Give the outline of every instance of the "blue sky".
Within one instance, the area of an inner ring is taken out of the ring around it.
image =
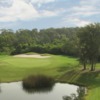
[[[0,0],[0,29],[4,28],[7,29],[11,29],[15,30],[20,29],[34,29],[32,28],[42,29],[54,27],[54,28],[65,27],[74,27],[79,26],[77,27],[84,26],[91,23],[100,22],[100,0]]]

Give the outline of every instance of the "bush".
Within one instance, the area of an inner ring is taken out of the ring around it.
[[[43,75],[39,75],[33,76],[33,75],[28,77],[24,79],[23,78],[23,83],[22,83],[24,88],[31,89],[35,89],[48,88],[53,86],[54,84],[54,79],[50,77]]]

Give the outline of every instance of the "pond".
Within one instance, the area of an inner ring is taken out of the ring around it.
[[[34,92],[36,91],[32,92],[31,90],[31,92],[27,90],[24,89],[22,85],[22,82],[15,82],[11,83],[1,83],[0,86],[0,100],[68,100],[64,98],[67,96],[69,96],[74,93],[77,97],[79,94],[80,93],[76,91],[80,88],[79,87],[74,85],[63,83],[54,83],[56,84],[52,87],[53,88],[45,91],[38,91]]]

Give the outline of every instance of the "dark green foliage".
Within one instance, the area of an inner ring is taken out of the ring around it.
[[[80,29],[79,32],[78,36],[79,38],[79,52],[80,56],[79,54],[80,60],[80,62],[84,65],[84,69],[86,69],[86,65],[88,62],[91,66],[91,71],[95,70],[95,65],[97,61],[99,53],[100,47],[100,24],[92,24],[88,25]]]
[[[16,54],[30,52],[46,53],[59,54],[63,54],[72,55],[72,56],[76,55],[76,47],[73,47],[77,45],[75,43],[76,39],[75,35],[77,32],[78,28],[61,28],[53,29],[55,28],[50,28],[48,29],[43,29],[39,31],[36,29],[31,30],[23,29],[23,30],[21,29],[16,31],[15,33],[11,30],[1,30],[0,39],[0,53],[13,54],[11,55]]]
[[[99,35],[100,31],[100,24],[91,24],[82,28],[77,28],[79,27],[73,28],[55,28],[43,29],[39,31],[36,29],[31,30],[25,29],[21,30],[23,29],[18,30],[15,32],[14,32],[11,30],[1,30],[0,39],[0,54],[13,54],[11,55],[17,54],[29,52],[46,53],[66,55],[73,56],[79,56],[80,60],[80,62],[84,65],[84,69],[86,69],[86,67],[87,63],[91,64],[91,70],[93,70],[95,69],[95,65],[99,56],[100,56],[100,39]]]
[[[50,77],[43,75],[37,75],[35,76],[30,76],[24,79],[23,80],[23,87],[30,89],[34,89],[47,88],[53,86],[54,82],[54,79]]]
[[[15,48],[14,49],[15,39],[16,41],[15,33],[14,35],[12,30],[2,30],[2,33],[0,35],[0,52],[4,54],[10,54]]]

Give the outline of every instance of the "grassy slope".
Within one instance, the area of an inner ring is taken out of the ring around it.
[[[62,81],[67,81],[65,82],[80,84],[88,86],[89,90],[87,96],[86,95],[86,100],[99,100],[100,96],[99,94],[100,92],[100,72],[98,71],[93,72],[85,71],[81,71],[80,68],[76,67],[78,66],[78,61],[76,59],[68,57],[62,56],[57,56],[51,55],[51,58],[42,59],[26,58],[17,58],[9,56],[0,56],[0,78],[2,82],[13,81],[20,80],[24,77],[31,74],[39,74],[43,73],[44,74],[53,76],[59,80]],[[97,65],[97,69],[100,65],[98,63]]]

